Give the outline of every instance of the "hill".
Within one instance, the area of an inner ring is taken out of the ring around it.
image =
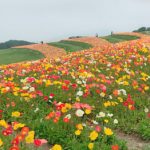
[[[134,32],[136,32],[150,35],[150,27],[142,27],[138,29],[133,31]]]
[[[20,40],[10,40],[3,43],[0,43],[0,49],[6,49],[17,46],[27,45],[34,44],[34,43],[26,41]]]

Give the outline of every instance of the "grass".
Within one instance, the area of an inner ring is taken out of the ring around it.
[[[104,37],[100,37],[112,43],[117,43],[127,41],[139,39],[141,37],[129,35],[119,35],[115,34],[113,35],[106,36]]]
[[[12,48],[8,48],[10,49],[4,49],[0,50],[0,65],[4,64],[8,64],[20,62],[24,61],[37,60],[45,57],[44,56],[44,55],[38,51],[34,50],[27,49],[23,49],[17,48],[18,49]]]
[[[49,43],[49,45],[50,45],[61,48],[65,49],[67,52],[73,52],[81,50],[88,49],[92,47],[90,44],[81,42],[73,41],[69,41],[61,40],[63,41]]]

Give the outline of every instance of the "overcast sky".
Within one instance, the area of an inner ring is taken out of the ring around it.
[[[100,35],[104,35],[108,34],[112,31],[131,31],[138,28],[142,26],[150,26],[150,0],[0,0],[0,42],[12,39],[19,39],[31,41],[42,41],[40,40],[49,41],[58,40],[69,36],[84,35],[95,35],[96,32]]]

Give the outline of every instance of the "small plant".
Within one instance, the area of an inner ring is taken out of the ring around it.
[[[138,133],[141,135],[142,139],[146,140],[150,140],[150,121],[148,120],[144,120],[140,122],[138,128]]]

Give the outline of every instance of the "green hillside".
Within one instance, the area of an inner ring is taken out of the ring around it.
[[[36,60],[44,58],[44,56],[41,52],[34,50],[26,49],[22,49],[16,48],[18,49],[12,48],[8,49],[6,49],[0,50],[0,65],[4,64],[8,64],[20,62],[25,61]]]
[[[86,49],[88,49],[92,47],[90,44],[81,42],[73,41],[69,41],[61,40],[63,41],[49,43],[49,45],[50,45],[61,48],[65,49],[67,52],[72,52],[81,50]]]
[[[101,37],[102,38],[106,40],[111,43],[115,43],[127,41],[139,39],[141,37],[129,35],[123,35],[117,34],[119,35],[115,34],[112,34],[112,35]]]

